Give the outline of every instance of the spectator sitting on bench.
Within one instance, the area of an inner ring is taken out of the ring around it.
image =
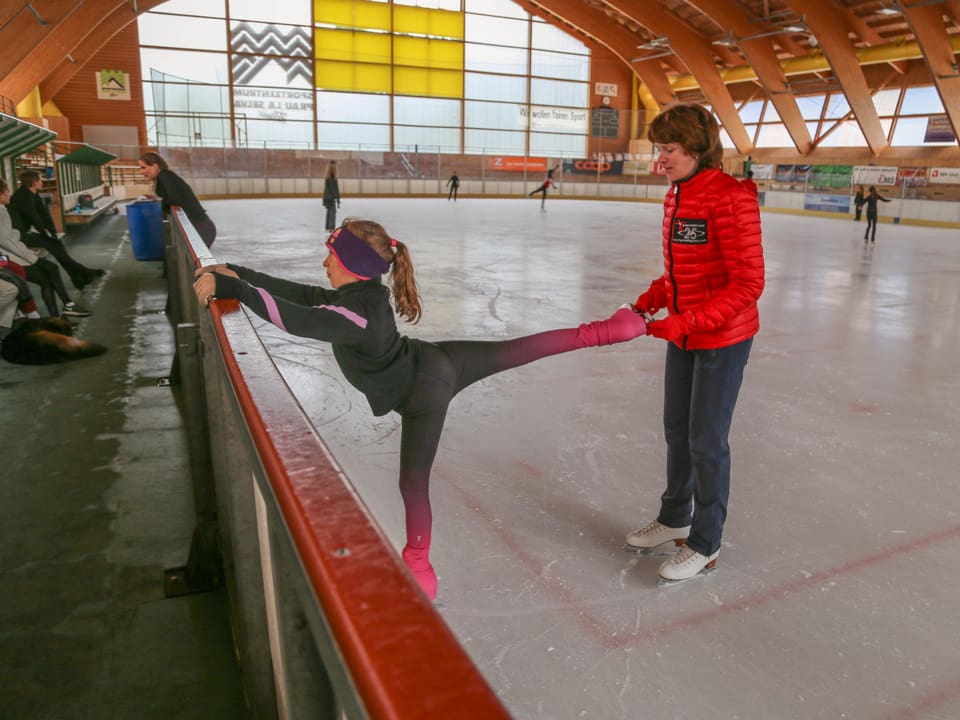
[[[7,260],[5,255],[0,255],[0,339],[12,329],[14,318],[18,309],[28,318],[36,318],[40,317],[22,266]],[[10,287],[14,287],[14,294],[10,295]]]
[[[73,303],[66,289],[58,265],[41,257],[40,254],[46,254],[46,250],[41,249],[39,253],[26,246],[20,239],[20,231],[13,227],[6,205],[10,198],[10,192],[5,181],[0,177],[0,254],[5,255],[9,262],[22,266],[27,280],[40,286],[42,297],[49,313],[53,318],[61,314],[57,304],[57,295],[64,304],[63,316],[86,317],[93,313]]]
[[[53,255],[70,277],[72,283],[80,291],[96,278],[104,274],[104,270],[88,268],[70,256],[58,235],[47,205],[39,193],[43,185],[39,174],[33,171],[26,171],[20,175],[20,186],[9,200],[9,214],[13,225],[20,233],[27,246],[43,248]]]

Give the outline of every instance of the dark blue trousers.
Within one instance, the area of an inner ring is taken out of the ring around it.
[[[662,497],[658,522],[669,527],[692,525],[687,544],[698,553],[709,556],[720,548],[723,526],[726,517],[730,483],[730,455],[728,437],[733,414],[752,343],[752,338],[735,345],[713,350],[684,350],[672,343],[668,344],[665,373],[664,424],[667,447],[667,487]]]

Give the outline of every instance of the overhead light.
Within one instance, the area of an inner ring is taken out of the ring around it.
[[[669,46],[670,42],[669,38],[663,35],[659,35],[650,39],[643,43],[636,45],[640,49],[657,50],[665,48]]]
[[[736,45],[736,41],[733,36],[732,30],[724,37],[719,39],[713,40],[711,44],[724,47],[732,47]]]
[[[735,37],[731,29],[726,36],[712,41],[711,44],[719,46],[728,47],[736,46],[740,42],[787,33],[794,33],[809,32],[805,24],[805,14],[800,20],[776,29]]]
[[[875,14],[885,16],[890,16],[899,15],[900,11],[894,5],[889,7],[884,7],[877,10]]]
[[[667,48],[662,51],[649,55],[638,57],[630,59],[629,63],[639,62],[647,60],[660,58],[667,57],[675,55],[674,50]]]

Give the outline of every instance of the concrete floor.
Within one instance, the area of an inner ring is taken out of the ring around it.
[[[164,598],[163,569],[185,563],[194,522],[186,439],[172,388],[157,386],[157,379],[169,373],[173,354],[172,331],[163,310],[166,294],[160,263],[133,261],[123,216],[107,216],[69,238],[70,253],[90,266],[108,269],[107,277],[74,297],[96,313],[79,324],[77,334],[110,346],[107,355],[63,366],[25,367],[0,362],[0,432],[5,439],[0,499],[0,714],[4,720],[244,718],[245,706],[228,623],[226,597],[222,591],[173,599]]]
[[[652,338],[557,357],[486,380],[454,400],[434,472],[434,563],[440,579],[439,609],[515,718],[960,718],[956,596],[960,564],[960,520],[955,503],[960,401],[960,241],[957,231],[881,224],[876,246],[863,243],[864,226],[847,219],[770,214],[762,216],[768,273],[760,324],[732,432],[734,472],[730,512],[717,571],[705,577],[666,589],[657,585],[658,558],[623,553],[624,534],[655,516],[663,483],[664,451],[661,426],[663,343]],[[424,300],[424,319],[408,333],[428,339],[510,337],[606,316],[620,303],[634,298],[661,269],[658,205],[550,200],[542,215],[534,200],[383,200],[346,198],[340,213],[377,219],[411,247]],[[287,336],[258,319],[262,337],[314,422],[398,548],[404,538],[396,478],[399,438],[397,416],[373,418],[361,396],[343,380],[326,345]],[[321,203],[312,199],[207,203],[219,226],[218,257],[303,281],[322,281]]]
[[[863,246],[863,226],[850,220],[763,214],[768,290],[731,437],[734,469],[730,514],[716,572],[666,589],[656,583],[657,558],[623,553],[623,535],[655,515],[662,486],[664,455],[660,415],[664,345],[652,338],[564,355],[488,379],[454,400],[434,472],[434,563],[440,579],[439,609],[515,718],[639,718],[960,718],[956,594],[960,565],[960,529],[955,492],[960,401],[960,259],[957,230],[880,225],[877,246]],[[60,368],[2,367],[4,435],[17,440],[3,478],[0,617],[1,717],[242,717],[242,699],[229,651],[222,596],[162,599],[161,568],[184,563],[192,525],[185,445],[172,394],[153,383],[169,369],[170,341],[157,266],[131,261],[120,218],[107,218],[103,238],[77,244],[77,256],[111,270],[97,296],[83,296],[98,313],[83,324],[84,333],[116,348],[103,357]],[[344,200],[341,214],[375,218],[411,247],[424,300],[424,319],[408,333],[428,339],[510,337],[602,317],[638,293],[660,269],[659,206],[651,204],[550,200],[541,214],[536,200]],[[390,537],[402,545],[402,517],[396,483],[399,438],[397,417],[372,418],[364,399],[343,380],[326,345],[288,336],[256,319],[263,339],[306,410]],[[255,200],[205,202],[220,229],[217,257],[302,281],[324,281],[320,200]]]

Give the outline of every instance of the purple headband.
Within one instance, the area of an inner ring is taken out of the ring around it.
[[[377,252],[345,227],[341,226],[334,231],[326,242],[327,247],[331,253],[335,255],[342,265],[349,273],[362,280],[368,280],[381,275],[388,271],[390,263],[382,259]]]

